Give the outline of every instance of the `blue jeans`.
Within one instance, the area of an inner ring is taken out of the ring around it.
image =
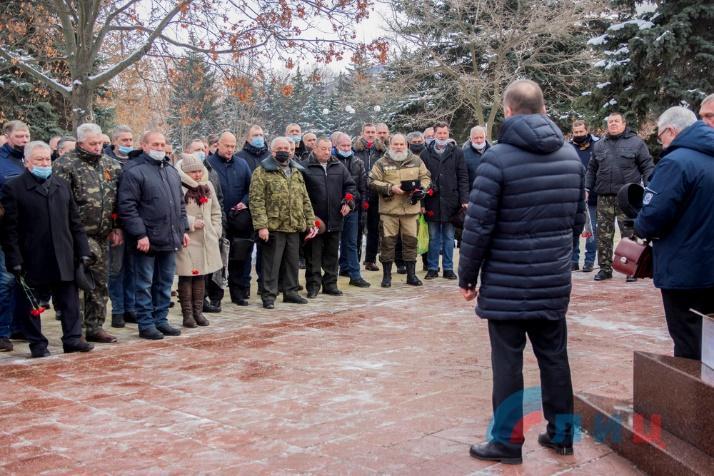
[[[11,334],[11,328],[13,321],[13,315],[15,308],[15,277],[5,269],[5,258],[2,250],[0,247],[0,337],[8,338]]]
[[[359,223],[359,214],[356,210],[344,217],[340,246],[339,261],[339,267],[341,271],[346,271],[351,279],[357,279],[361,278],[359,261],[357,244]]]
[[[133,250],[136,276],[136,290],[135,288],[137,318],[139,330],[144,330],[162,324],[168,324],[167,316],[171,297],[171,289],[174,278],[176,263],[176,253],[171,251],[161,252],[155,252],[150,255]]]
[[[586,239],[584,264],[588,264],[593,265],[595,261],[597,248],[597,207],[594,205],[588,205],[593,235],[592,237]],[[574,236],[572,262],[578,265],[580,254],[580,236]]]
[[[125,243],[116,247],[110,247],[109,256],[109,267],[108,290],[109,295],[112,305],[112,314],[123,314],[126,312],[135,312],[135,277],[134,254],[127,246],[136,246]]]
[[[442,263],[444,271],[453,270],[453,255],[455,235],[455,231],[454,227],[451,223],[431,222],[427,222],[429,231],[429,243],[427,259],[427,269],[436,271],[439,267],[439,256],[443,254]]]

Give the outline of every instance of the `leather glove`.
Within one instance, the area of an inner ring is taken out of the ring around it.
[[[93,261],[91,257],[89,256],[82,256],[81,258],[80,256],[80,261],[84,266],[85,267],[89,267],[92,263]]]
[[[426,192],[422,189],[415,189],[410,195],[410,203],[413,205],[417,203],[423,199],[426,195]]]

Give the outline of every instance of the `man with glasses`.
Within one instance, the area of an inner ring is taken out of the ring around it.
[[[616,218],[622,236],[631,236],[632,228],[617,203],[617,193],[623,185],[630,183],[648,183],[654,167],[653,161],[645,143],[630,129],[621,113],[613,112],[607,117],[607,133],[604,138],[594,144],[591,159],[588,164],[585,184],[587,193],[594,192],[598,193],[597,210],[598,236],[598,246],[597,253],[600,270],[594,277],[595,282],[612,278],[612,266],[614,231],[614,226]],[[637,279],[628,275],[627,282],[632,282]]]

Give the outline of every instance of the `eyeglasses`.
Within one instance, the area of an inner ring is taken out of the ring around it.
[[[657,133],[657,143],[661,145],[663,144],[662,140],[662,136],[666,131],[670,129],[670,127],[666,127]]]

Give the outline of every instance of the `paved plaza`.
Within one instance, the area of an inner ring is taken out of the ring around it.
[[[262,310],[253,292],[250,308],[224,304],[223,315],[207,315],[212,322],[209,328],[183,329],[182,336],[151,342],[139,339],[135,324],[117,332],[121,343],[100,345],[90,354],[61,354],[58,325],[51,311],[43,315],[53,357],[32,361],[26,344],[16,342],[15,352],[0,354],[0,474],[331,474],[422,474],[615,475],[640,473],[627,461],[585,434],[576,445],[574,456],[560,457],[537,446],[536,437],[545,425],[539,421],[527,431],[523,466],[508,466],[478,461],[468,455],[469,444],[483,441],[491,415],[491,367],[487,324],[474,316],[473,305],[462,300],[455,282],[439,278],[418,289],[404,285],[404,275],[396,275],[392,289],[379,288],[380,273],[364,273],[373,286],[366,290],[349,287],[341,277],[342,298],[322,295],[305,306],[277,302],[275,311]],[[590,274],[575,271],[573,296],[568,316],[570,357],[575,391],[622,398],[632,396],[632,350],[671,353],[660,297],[650,280],[626,285],[622,276],[606,282],[594,283]],[[528,346],[524,369],[526,386],[538,385],[538,368]],[[170,312],[173,324],[181,323],[177,306]]]

